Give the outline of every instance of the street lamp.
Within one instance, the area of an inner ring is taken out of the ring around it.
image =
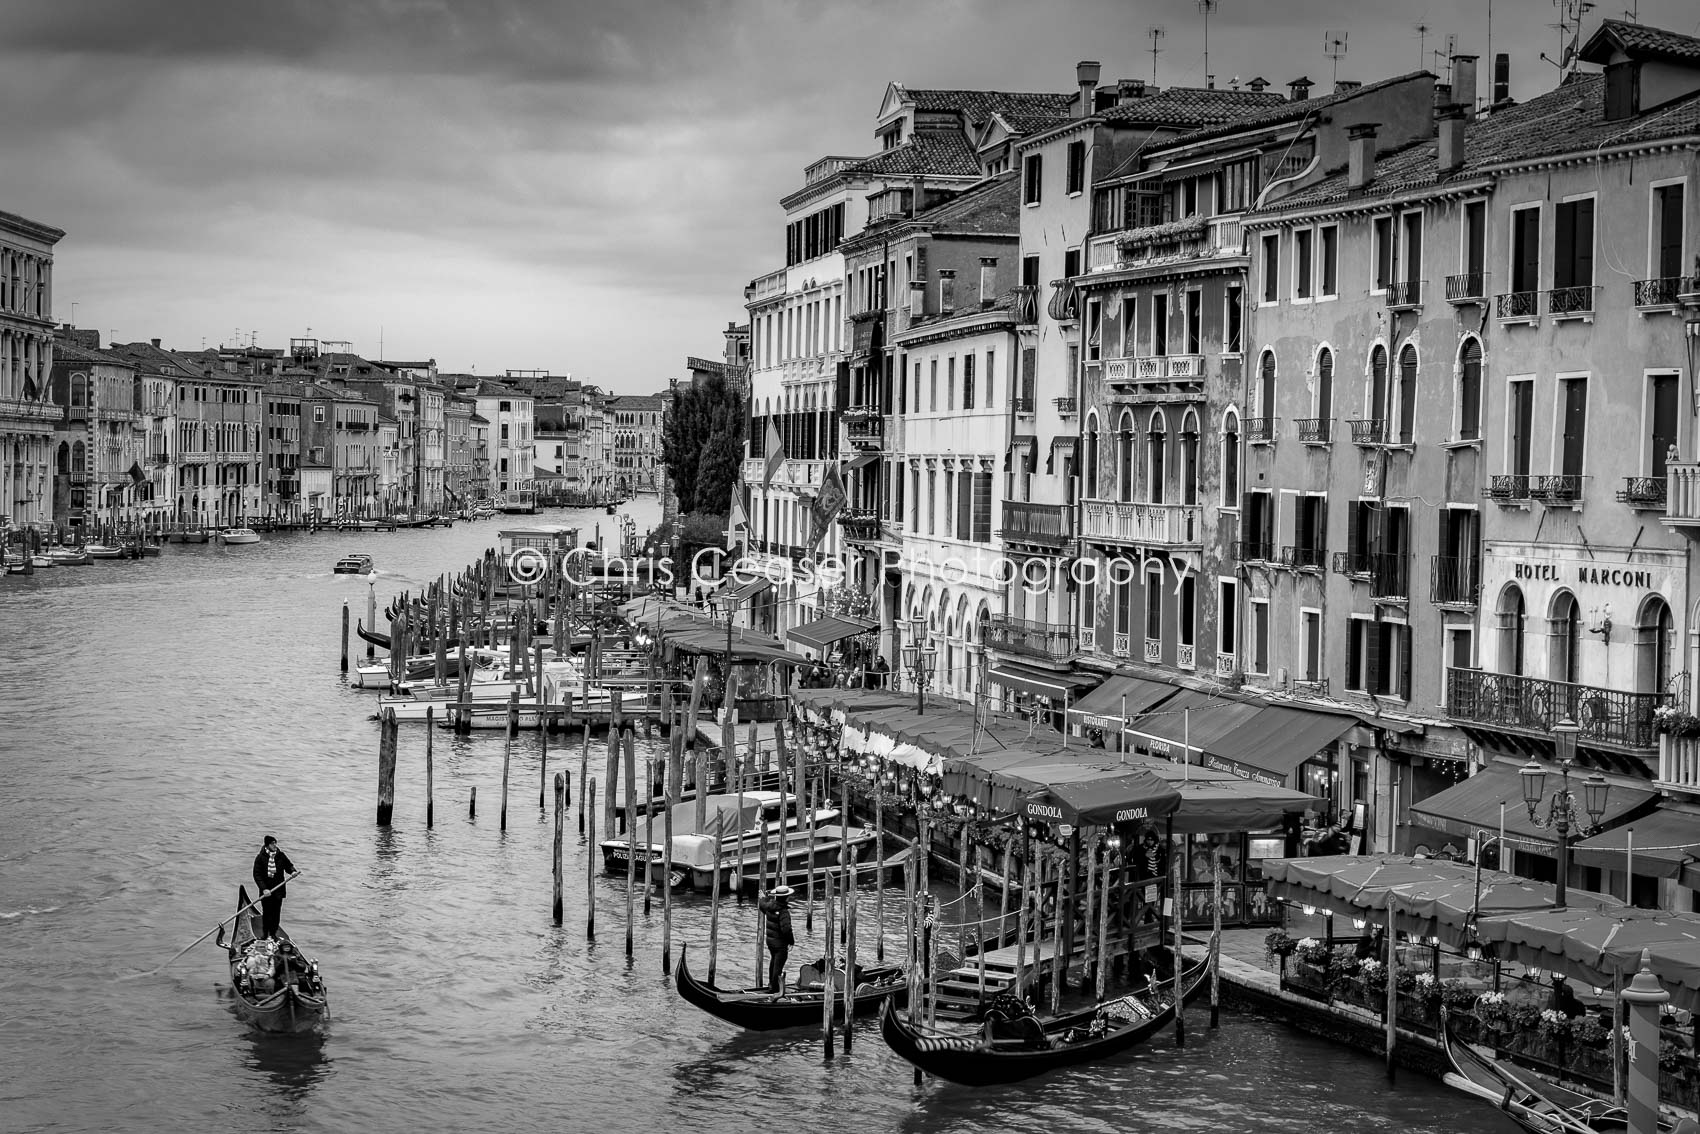
[[[905,621],[905,644],[902,649],[902,660],[915,683],[917,695],[917,714],[924,714],[925,692],[931,680],[936,662],[937,650],[930,645],[922,645],[927,636],[927,623],[925,617],[917,617]]]
[[[1576,797],[1569,788],[1569,773],[1575,757],[1579,726],[1567,717],[1552,727],[1562,780],[1548,802],[1545,819],[1536,814],[1543,796],[1546,773],[1540,764],[1532,760],[1520,770],[1523,796],[1531,823],[1539,829],[1554,828],[1558,837],[1558,863],[1555,908],[1566,908],[1566,880],[1569,864],[1569,840],[1571,826],[1583,827],[1582,814],[1587,815],[1586,834],[1596,828],[1604,815],[1609,791],[1609,783],[1596,770],[1583,783],[1582,808],[1578,810]]]

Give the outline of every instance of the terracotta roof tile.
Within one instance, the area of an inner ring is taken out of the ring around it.
[[[898,146],[872,155],[848,167],[844,172],[854,172],[882,176],[929,174],[949,176],[973,176],[982,172],[974,148],[961,133],[953,130],[923,130],[915,133],[911,138]]]
[[[1275,93],[1184,87],[1171,87],[1103,111],[1098,116],[1106,122],[1181,127],[1201,127],[1231,122],[1286,105],[1286,98]]]
[[[1015,115],[1064,116],[1076,95],[1066,94],[903,88],[905,93],[919,111],[928,112],[953,111],[961,114],[971,123],[985,122],[994,114]]]
[[[1174,145],[1183,145],[1241,131],[1259,129],[1301,119],[1312,113],[1357,97],[1421,77],[1434,78],[1430,72],[1417,71],[1388,78],[1350,90],[1293,102],[1274,95],[1275,103],[1266,112],[1248,114],[1223,123],[1208,125],[1175,139]],[[1261,97],[1269,98],[1266,91]]]
[[[1700,62],[1700,38],[1662,29],[1615,19],[1606,19],[1580,52],[1580,58],[1587,62],[1604,63],[1609,56],[1611,47],[1615,46],[1629,56],[1636,59],[1653,58],[1692,64]]]

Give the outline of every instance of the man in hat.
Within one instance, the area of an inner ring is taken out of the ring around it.
[[[765,917],[765,944],[769,953],[768,990],[774,993],[782,992],[786,964],[790,948],[795,941],[788,901],[793,892],[791,887],[781,885],[773,888],[759,900],[758,908]]]
[[[275,938],[278,932],[286,880],[297,872],[289,858],[281,850],[274,835],[266,835],[262,849],[256,856],[253,866],[253,878],[262,895],[262,938]]]

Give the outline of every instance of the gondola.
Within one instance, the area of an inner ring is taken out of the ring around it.
[[[376,647],[386,650],[390,649],[390,635],[366,629],[362,621],[357,619],[356,626],[356,632],[361,639]]]
[[[990,1012],[979,1033],[927,1034],[902,1017],[893,1005],[882,1014],[882,1037],[895,1052],[926,1073],[967,1086],[987,1086],[1027,1079],[1063,1067],[1105,1059],[1135,1047],[1174,1020],[1172,981],[1052,1019],[1009,1013],[998,1019]],[[1189,1003],[1204,990],[1211,965],[1205,959],[1189,965],[1182,973],[1183,998]]]
[[[275,1033],[301,1033],[315,1030],[329,1020],[328,992],[319,974],[318,963],[298,950],[280,926],[275,942],[259,939],[261,914],[257,908],[251,910],[245,887],[239,887],[239,912],[226,947],[237,1015],[260,1031]]]
[[[677,990],[687,1002],[720,1019],[748,1030],[765,1031],[821,1025],[823,1014],[822,989],[805,987],[818,981],[819,967],[804,965],[799,977],[799,985],[776,995],[763,989],[740,990],[724,989],[697,979],[689,970],[684,947],[674,973]],[[893,964],[856,967],[857,984],[852,998],[856,1015],[869,1015],[888,1002],[903,1003],[907,990],[903,969]],[[833,994],[841,1004],[843,994],[841,982]]]
[[[1447,1011],[1442,1007],[1442,1045],[1454,1070],[1442,1077],[1448,1085],[1503,1109],[1522,1129],[1540,1134],[1601,1134],[1628,1130],[1628,1117],[1624,1107],[1543,1080],[1482,1053],[1454,1037]],[[1660,1131],[1672,1130],[1671,1124],[1660,1121]]]

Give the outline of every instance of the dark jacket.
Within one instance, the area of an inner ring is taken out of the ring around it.
[[[256,856],[253,867],[253,878],[262,893],[274,887],[281,887],[287,876],[295,873],[295,868],[287,856],[279,848],[273,852],[263,849]],[[285,890],[279,888],[274,897],[285,897]]]
[[[794,944],[794,938],[790,910],[787,902],[768,896],[763,896],[758,903],[758,907],[765,917],[765,944],[770,951],[787,950]]]

